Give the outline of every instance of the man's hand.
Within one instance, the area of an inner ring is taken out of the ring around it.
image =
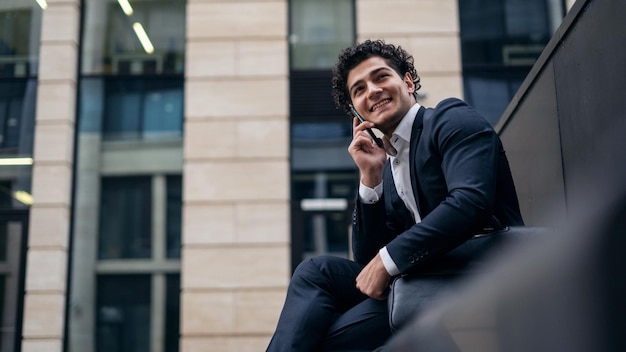
[[[367,134],[365,128],[374,128],[374,124],[368,121],[359,124],[358,118],[353,118],[353,139],[348,148],[349,152],[360,172],[361,176],[361,182],[366,186],[373,188],[379,184],[382,180],[382,172],[387,156],[385,150],[377,146],[375,142],[368,133]]]
[[[363,268],[363,269],[357,277],[356,280],[356,286],[361,292],[370,297],[375,299],[382,300],[387,297],[387,290],[391,277],[386,270],[379,253]]]

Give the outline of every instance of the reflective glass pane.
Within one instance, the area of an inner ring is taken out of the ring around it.
[[[0,77],[17,77],[36,76],[38,69],[38,58],[40,41],[41,23],[41,15],[42,11],[35,1],[27,0],[15,0],[11,1],[2,1],[0,8]]]
[[[331,141],[347,141],[351,140],[352,134],[352,126],[350,121],[346,117],[345,121],[339,122],[317,123],[309,122],[311,123],[292,123],[291,128],[292,138],[294,142],[307,142],[305,141],[321,143]]]
[[[0,79],[0,157],[5,156],[13,156],[28,157],[32,156],[33,138],[37,85],[36,79]]]
[[[141,86],[141,82],[113,82],[107,81],[105,94],[105,116],[103,126],[103,139],[138,139],[141,129],[140,123],[141,121],[141,89],[136,86]]]
[[[493,125],[497,124],[499,118],[506,108],[512,98],[519,88],[527,72],[512,71],[500,73],[476,72],[470,74],[466,74],[464,78],[464,86],[467,100],[473,102],[473,107],[480,111],[485,118]]]
[[[74,248],[89,248],[72,253],[72,278],[71,299],[81,302],[84,309],[78,313],[71,311],[68,315],[68,345],[70,351],[93,350],[95,345],[99,351],[173,351],[178,342],[178,330],[170,342],[161,328],[150,332],[152,326],[161,326],[164,320],[165,290],[162,271],[164,256],[180,258],[180,202],[176,202],[177,184],[167,176],[182,171],[185,25],[186,0],[82,0],[81,7],[80,73],[78,84],[78,102],[73,229],[78,235],[73,239]],[[138,264],[147,276],[134,276]],[[177,307],[175,313],[168,311],[168,320],[177,319]],[[150,284],[154,285],[153,302],[149,302]],[[144,296],[134,301],[133,294]],[[124,292],[114,293],[115,286]],[[97,301],[93,290],[97,285]]]
[[[171,0],[118,1],[114,0],[85,0],[84,4],[85,16],[84,38],[82,48],[83,57],[82,72],[88,74],[140,75],[183,73],[184,67],[185,27],[185,1]]]
[[[302,259],[318,255],[326,254],[347,257],[349,253],[349,239],[353,198],[356,193],[358,182],[355,171],[349,172],[300,172],[292,175],[292,199],[294,203],[293,228],[295,246],[303,251],[297,255],[295,266]],[[315,200],[325,200],[316,204]]]
[[[0,317],[4,317],[4,313],[5,293],[5,275],[0,274]],[[4,345],[4,341],[8,338],[12,338],[9,336],[4,336],[6,335],[13,334],[13,331],[4,331],[4,324],[0,324],[3,328],[1,332],[0,333],[0,346]]]
[[[558,26],[564,14],[563,4],[561,0],[459,0],[459,8],[461,35],[462,58],[464,79],[465,99],[489,120],[495,126],[523,80]]]
[[[309,69],[332,68],[340,50],[352,44],[354,37],[354,23],[353,0],[290,0],[290,14],[291,26],[290,37],[292,69]]]
[[[0,168],[0,208],[22,208],[29,207],[32,203],[32,197],[30,193],[31,185],[32,159],[34,127],[37,87],[37,78],[0,78],[0,157],[5,165]]]
[[[180,313],[180,274],[170,274],[166,276],[166,305],[165,310],[166,314],[165,319],[165,351],[170,352],[175,352],[179,351]]]
[[[180,258],[181,239],[182,219],[182,177],[178,175],[167,176],[167,180],[166,221],[166,238],[167,258]]]
[[[149,275],[100,275],[97,280],[97,327],[96,352],[150,352],[150,327],[151,279]]]
[[[0,222],[0,263],[5,262],[6,262],[7,258],[8,233],[7,232],[8,228],[6,223],[2,222],[1,224]]]
[[[117,77],[87,78],[82,80],[79,113],[79,130],[86,132],[101,132],[103,140],[110,141],[133,141],[178,140],[182,139],[184,81],[182,76],[175,77]]]
[[[99,242],[98,252],[100,259],[141,258],[151,258],[152,214],[151,177],[104,177],[102,181]]]
[[[145,137],[157,137],[161,134],[172,134],[179,135],[182,129],[183,97],[183,93],[181,87],[173,87],[169,89],[165,88],[157,91],[151,91],[147,93],[144,100],[143,130]]]
[[[21,341],[21,328],[23,300],[23,283],[25,273],[23,267],[26,250],[25,235],[25,224],[28,219],[28,211],[14,211],[10,213],[4,212],[0,224],[0,347],[1,352],[16,351]]]
[[[349,233],[351,217],[351,211],[338,211],[336,212],[312,213],[304,213],[304,245],[303,247],[304,251],[303,258],[327,254],[331,254],[336,256],[347,257],[349,252]]]

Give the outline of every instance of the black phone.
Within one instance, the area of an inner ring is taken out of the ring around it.
[[[366,128],[367,133],[371,136],[377,145],[381,148],[383,148],[383,143],[381,139],[377,137],[374,133],[370,128]],[[350,106],[351,112],[356,116],[358,120],[362,123],[365,121],[362,117],[354,108],[355,107]]]

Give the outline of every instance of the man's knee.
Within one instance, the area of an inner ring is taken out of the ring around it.
[[[355,263],[345,258],[325,255],[304,260],[297,266],[292,277],[292,281],[306,280],[307,281],[324,280],[337,275],[341,275],[345,272],[355,273],[353,266]]]
[[[329,270],[333,265],[332,263],[342,258],[335,257],[329,256],[320,256],[316,257],[310,258],[301,262],[296,268],[293,275],[294,278],[299,277],[308,277],[312,274],[322,273]]]

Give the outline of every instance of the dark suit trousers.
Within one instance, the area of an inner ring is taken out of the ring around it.
[[[387,302],[366,297],[356,288],[355,279],[363,267],[355,262],[343,258],[328,256],[322,256],[303,261],[295,270],[287,292],[286,300],[275,331],[267,351],[371,351],[384,344],[391,334],[388,323]]]

